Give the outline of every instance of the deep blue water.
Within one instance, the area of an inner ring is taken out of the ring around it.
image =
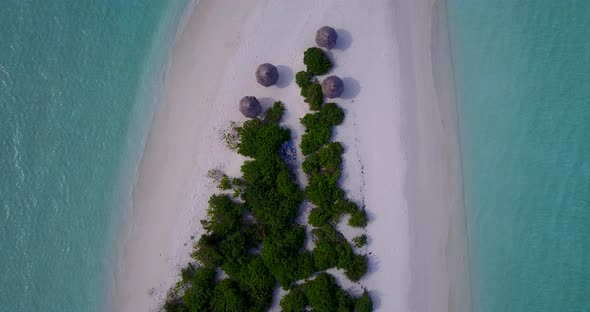
[[[490,312],[504,311],[567,312],[590,311],[590,1],[562,0],[448,0],[447,6],[457,95],[463,165],[472,291],[474,310]]]
[[[105,305],[114,267],[117,232],[130,200],[130,194],[152,116],[159,83],[176,28],[187,1],[69,0],[4,0],[0,5],[0,170],[0,311],[101,311]]]

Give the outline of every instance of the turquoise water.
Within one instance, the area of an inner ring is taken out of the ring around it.
[[[464,176],[468,235],[474,310],[494,312],[501,311],[569,312],[590,311],[590,1],[518,0],[448,0],[447,6],[457,94]]]
[[[4,0],[0,10],[0,171],[0,311],[102,311],[105,306],[114,268],[117,232],[130,201],[130,193],[153,113],[159,83],[176,28],[187,1],[67,0],[56,1],[38,0]]]

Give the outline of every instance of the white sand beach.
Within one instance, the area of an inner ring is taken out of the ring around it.
[[[336,65],[332,73],[343,78],[346,91],[336,102],[347,112],[344,124],[336,128],[335,139],[345,146],[342,186],[356,202],[365,204],[370,220],[367,229],[370,272],[357,284],[343,282],[343,287],[359,295],[363,285],[370,291],[376,311],[470,311],[465,245],[461,180],[457,141],[452,79],[444,14],[444,3],[433,0],[300,0],[200,0],[177,39],[164,82],[161,106],[155,117],[141,164],[128,224],[120,250],[112,302],[114,311],[155,311],[177,278],[180,268],[189,261],[193,243],[202,232],[199,221],[205,217],[208,197],[216,191],[215,184],[206,177],[208,169],[219,168],[231,176],[238,176],[243,158],[225,147],[220,135],[231,121],[245,121],[238,109],[238,101],[245,95],[257,96],[265,108],[278,99],[286,105],[284,125],[292,130],[295,140],[299,142],[302,131],[299,119],[309,111],[294,80],[295,73],[303,69],[303,50],[314,45],[315,31],[324,24],[334,27],[339,35],[337,48],[329,52]],[[280,79],[276,86],[265,88],[256,83],[254,72],[258,64],[266,62],[278,65]]]

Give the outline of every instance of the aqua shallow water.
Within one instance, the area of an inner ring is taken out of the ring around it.
[[[0,311],[99,311],[104,308],[114,266],[117,233],[129,202],[137,166],[149,127],[159,83],[176,27],[187,1],[145,1],[105,0],[82,1],[8,0],[2,2],[0,12],[0,170]]]
[[[590,311],[590,36],[590,1],[575,1],[449,0],[447,5],[457,93],[464,178],[473,303],[475,311],[524,311],[549,312]]]

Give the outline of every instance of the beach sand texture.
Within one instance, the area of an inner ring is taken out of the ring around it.
[[[120,248],[112,305],[114,311],[151,311],[157,307],[177,278],[180,268],[190,261],[192,246],[202,232],[199,221],[205,217],[208,197],[216,191],[216,185],[205,176],[209,169],[220,168],[231,176],[238,176],[243,158],[225,147],[220,135],[231,121],[244,121],[238,110],[238,101],[245,95],[256,95],[265,109],[278,99],[287,106],[283,125],[290,128],[296,142],[300,141],[302,130],[299,120],[308,110],[294,81],[295,72],[303,69],[302,56],[305,49],[315,45],[315,31],[325,24],[333,27],[340,33],[337,47],[329,52],[335,63],[332,73],[344,79],[345,92],[336,102],[347,112],[344,124],[336,128],[334,140],[342,142],[345,147],[342,186],[356,202],[365,204],[370,219],[367,231],[369,242],[365,252],[371,252],[369,273],[357,285],[343,280],[343,287],[359,295],[365,285],[372,295],[376,311],[469,311],[469,297],[467,283],[463,211],[451,69],[444,17],[444,3],[434,0],[266,1],[200,0],[175,42],[164,83],[161,106],[155,117],[143,158],[123,241]],[[281,76],[276,86],[264,88],[253,77],[257,66],[265,61],[277,65]],[[344,228],[347,237],[357,234]]]

